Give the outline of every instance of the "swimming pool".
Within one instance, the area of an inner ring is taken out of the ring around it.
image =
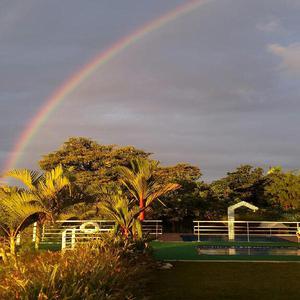
[[[286,256],[284,255],[300,256],[300,248],[296,247],[272,246],[237,246],[215,245],[202,245],[197,247],[197,251],[199,255],[233,255],[250,256],[254,255],[255,256],[271,256],[275,255]]]
[[[235,240],[235,241],[240,242],[250,242],[248,241],[255,242],[286,242],[287,240],[279,236],[251,236],[251,240],[248,240],[246,236],[236,235]],[[228,241],[228,236],[215,235],[213,236],[201,236],[201,242],[211,242]],[[197,236],[189,234],[183,234],[181,235],[182,241],[188,242],[192,242],[197,241]]]

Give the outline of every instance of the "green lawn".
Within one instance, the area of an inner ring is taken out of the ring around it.
[[[160,270],[156,271],[148,288],[147,293],[148,299],[155,300],[171,299],[174,300],[180,299],[189,300],[203,299],[208,300],[212,299],[245,300],[249,299],[258,300],[300,299],[300,264],[296,263],[261,263],[253,262],[249,263],[243,262],[224,263],[212,262],[175,262],[172,270]]]
[[[246,245],[257,246],[265,245],[272,246],[292,246],[294,247],[298,245],[297,243],[285,242],[278,243],[276,242],[271,243],[267,242],[263,243],[264,242],[253,242],[249,243],[245,242],[184,242],[160,242],[156,241],[151,243],[154,251],[154,257],[158,260],[251,260],[292,261],[300,260],[300,256],[243,256],[239,255],[235,256],[225,256],[201,255],[203,256],[198,255],[196,249],[197,245],[241,245],[248,246]]]

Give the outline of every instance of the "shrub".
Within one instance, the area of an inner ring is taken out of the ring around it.
[[[117,244],[113,242],[103,241],[99,241],[77,247],[74,251],[56,252],[23,253],[19,259],[17,267],[7,266],[0,273],[0,288],[1,300],[22,299],[27,300],[36,299],[40,300],[45,299],[53,300],[58,299],[62,300],[67,299],[84,299],[88,300],[99,299],[134,299],[133,295],[138,286],[140,288],[141,282],[150,268],[151,260],[144,254],[133,251],[129,251],[130,247],[125,251]]]

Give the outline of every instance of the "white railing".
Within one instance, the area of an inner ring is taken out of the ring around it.
[[[85,232],[79,228],[82,224],[89,223],[93,229],[94,226],[91,224],[97,224],[98,228],[97,232],[100,234],[104,232],[110,231],[115,225],[114,221],[108,220],[60,220],[52,224],[48,224],[44,225],[40,234],[40,244],[60,244],[62,235],[65,230],[69,231],[76,228],[78,232]],[[33,230],[33,240],[35,240],[35,235],[37,231]]]
[[[234,221],[234,232],[236,237],[242,236],[246,237],[247,241],[251,241],[251,237],[292,237],[296,238],[297,237],[296,233],[300,231],[300,222],[270,221]],[[196,236],[198,241],[201,241],[201,237],[209,236],[214,237],[223,237],[228,238],[228,232],[229,230],[228,221],[193,221],[194,225],[193,227],[194,231],[194,235]]]
[[[142,224],[142,229],[144,234],[156,235],[154,236],[157,238],[164,233],[163,232],[162,220],[144,220]]]
[[[59,245],[61,244],[63,248],[73,247],[77,243],[83,243],[95,239],[99,238],[102,234],[110,231],[114,228],[115,222],[111,220],[61,220],[56,222],[53,224],[48,224],[44,225],[40,233],[40,244],[55,244]],[[157,237],[163,233],[162,224],[162,220],[144,220],[142,224],[143,233],[145,234],[154,235],[156,239]],[[36,238],[36,228],[34,225],[33,230],[33,235],[32,240],[34,241]]]

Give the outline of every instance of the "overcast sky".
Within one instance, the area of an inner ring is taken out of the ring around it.
[[[19,163],[20,167],[37,168],[36,161],[44,154],[55,149],[70,136],[87,136],[105,144],[133,145],[154,153],[154,157],[164,164],[174,164],[178,162],[188,162],[200,166],[206,180],[211,180],[221,176],[244,162],[261,166],[280,165],[289,169],[300,169],[300,0],[213,0],[203,6],[150,34],[124,51],[103,67],[99,69],[73,92],[51,115],[25,150]],[[43,105],[48,97],[71,75],[96,55],[121,38],[127,35],[145,23],[169,11],[185,1],[174,0],[0,0],[0,165],[3,166],[22,131]]]

